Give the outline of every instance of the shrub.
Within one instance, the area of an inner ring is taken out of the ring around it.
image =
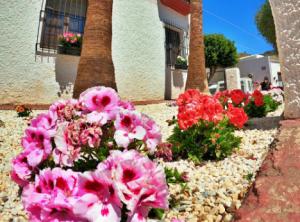
[[[260,90],[256,90],[251,94],[245,94],[241,89],[235,89],[237,90],[219,92],[214,95],[214,98],[218,99],[223,106],[224,109],[231,110],[238,113],[238,110],[234,110],[233,106],[236,107],[243,108],[249,117],[264,117],[269,112],[275,111],[281,103],[283,97],[282,96],[280,90],[272,90],[264,95]],[[238,128],[238,123],[236,120],[236,125]],[[235,117],[230,117],[233,118]]]
[[[275,100],[274,100],[272,96],[268,94],[264,95],[259,91],[257,89],[252,95],[250,100],[248,104],[245,107],[245,112],[246,112],[248,116],[253,117],[259,117],[257,118],[263,117],[267,115],[267,113],[272,112],[276,110],[280,104],[281,103]]]
[[[203,94],[196,90],[188,90],[177,99],[178,108],[177,123],[173,131],[173,133],[168,139],[169,142],[173,144],[173,154],[174,158],[188,158],[198,163],[202,160],[213,159],[222,159],[231,154],[234,148],[238,147],[242,139],[233,135],[235,127],[242,128],[248,119],[242,108],[228,106],[228,109],[224,109],[219,100],[214,97]]]
[[[33,111],[29,108],[23,105],[20,105],[16,106],[15,110],[16,110],[18,117],[26,117],[30,116],[30,115],[32,112]]]
[[[187,59],[181,56],[178,56],[176,59],[175,68],[182,69],[186,69],[188,68],[187,63]]]
[[[12,162],[11,178],[22,187],[22,200],[25,210],[28,214],[30,221],[109,221],[113,222],[124,221],[136,221],[136,217],[145,218],[152,208],[168,209],[168,189],[164,169],[148,158],[145,154],[153,154],[161,139],[160,130],[154,121],[144,114],[137,112],[131,104],[120,100],[117,94],[113,89],[104,87],[94,87],[82,93],[79,100],[71,100],[55,102],[46,113],[41,114],[31,121],[30,126],[26,129],[22,142],[23,150]]]

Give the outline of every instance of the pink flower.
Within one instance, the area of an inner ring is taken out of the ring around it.
[[[161,143],[159,144],[157,149],[154,154],[156,158],[162,158],[165,162],[169,162],[173,160],[173,152],[172,150],[173,144],[169,143],[165,142],[167,143]]]
[[[73,142],[71,139],[69,135],[68,134],[67,127],[68,129],[68,123],[64,123],[59,126],[56,134],[54,138],[55,143],[56,147],[53,152],[53,156],[54,160],[55,163],[60,165],[61,166],[73,166],[74,161],[78,160],[80,156],[80,146],[74,146],[75,141],[80,141],[79,134],[77,135],[76,133],[71,136],[73,136]],[[75,134],[77,138],[74,138]]]
[[[127,148],[130,143],[134,141],[134,139],[141,140],[143,140],[146,134],[146,130],[143,128],[142,123],[142,118],[139,112],[135,111],[125,110],[121,110],[118,114],[116,118],[115,125],[116,130],[115,133],[114,138],[118,146],[125,148]]]
[[[134,104],[128,101],[124,101],[120,100],[118,104],[118,106],[124,109],[129,110],[135,110]]]
[[[30,126],[37,128],[40,127],[48,131],[49,135],[53,136],[56,130],[55,128],[56,126],[57,117],[57,113],[49,111],[50,112],[39,114],[36,118],[32,119]]]
[[[28,162],[30,166],[35,167],[40,164],[43,160],[47,159],[50,154],[52,150],[51,140],[50,136],[46,130],[40,127],[39,128],[29,127],[25,130],[25,135],[22,139],[22,145],[24,149],[29,151],[28,158]]]
[[[28,163],[28,159],[27,157],[29,153],[29,150],[25,150],[12,160],[12,167],[11,176],[12,180],[22,187],[23,187],[28,184],[30,179],[31,179],[33,167],[31,167]]]
[[[59,168],[54,168],[53,170],[49,169],[42,170],[39,175],[36,176],[34,183],[26,186],[23,191],[22,196],[23,205],[29,216],[29,221],[47,221],[56,222],[58,221],[73,222],[88,221],[74,214],[73,209],[74,208],[73,204],[77,198],[77,181],[78,183],[77,173],[72,172],[71,170],[65,171]]]
[[[87,146],[91,148],[99,147],[101,141],[102,131],[100,127],[96,122],[91,124],[86,122],[84,118],[81,119],[75,120],[72,122],[67,122],[61,123],[55,135],[54,140],[56,147],[53,153],[55,163],[64,166],[73,166],[73,162],[79,160],[81,148]]]
[[[56,113],[57,117],[60,121],[71,120],[74,116],[79,115],[81,115],[80,109],[81,109],[80,105],[78,101],[79,100],[71,99],[69,100],[63,100],[56,102],[50,106],[49,111],[52,112]]]
[[[121,209],[122,205],[116,191],[114,183],[112,180],[110,171],[106,169],[98,169],[93,172],[87,172],[80,174],[79,179],[79,193],[80,197],[74,206],[75,213],[84,217],[90,221],[120,221],[121,217]]]
[[[77,42],[77,41],[76,37],[75,39],[72,39],[71,42],[73,44]]]
[[[156,208],[168,209],[168,190],[163,169],[146,157],[134,150],[129,151],[112,151],[111,154],[106,161],[98,166],[98,169],[105,168],[112,170],[112,177],[114,178],[119,197],[126,205],[128,210],[130,211],[129,215],[132,220],[130,221],[138,221],[132,218],[140,218],[145,216],[149,209]]]
[[[82,145],[87,145],[92,148],[97,147],[99,147],[101,139],[102,133],[102,131],[100,127],[96,125],[92,126],[91,126],[83,130],[82,131],[80,134],[80,140]]]
[[[152,154],[154,153],[155,149],[160,142],[161,144],[162,135],[160,131],[160,127],[149,117],[144,114],[142,116],[143,126],[146,130],[146,135],[144,138],[147,150]]]
[[[86,111],[93,112],[91,111],[105,112],[109,114],[110,119],[114,119],[115,113],[118,108],[119,97],[118,96],[116,92],[112,88],[104,87],[94,87],[87,90],[80,95],[80,101],[83,105]]]
[[[95,111],[92,112],[86,115],[87,118],[87,122],[92,123],[96,123],[102,126],[106,124],[108,121],[109,117],[107,113],[100,112],[102,113]]]

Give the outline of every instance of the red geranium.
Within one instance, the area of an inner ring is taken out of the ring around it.
[[[248,121],[248,117],[243,108],[240,108],[232,106],[230,103],[227,111],[227,115],[231,124],[238,128],[242,128],[247,121]]]
[[[218,91],[214,96],[214,98],[218,99],[221,103],[221,104],[225,105],[228,101],[228,100],[230,93],[228,90],[223,90],[225,91]]]
[[[194,89],[190,89],[188,90],[184,93],[180,94],[177,100],[177,104],[180,108],[180,106],[184,106],[190,103],[193,103],[199,101],[201,97],[201,93],[198,90]]]
[[[264,99],[263,95],[259,90],[255,90],[253,94],[252,95],[253,99],[254,97],[254,102],[257,107],[263,106],[264,104]]]
[[[215,98],[201,93],[197,90],[187,90],[185,93],[181,94],[177,100],[177,103],[179,107],[178,118],[178,123],[180,128],[184,130],[190,127],[195,124],[200,120],[212,121],[212,122],[216,123],[223,119],[223,108],[219,101]]]
[[[236,90],[232,90],[230,93],[230,97],[232,101],[234,104],[235,105],[240,105],[244,100],[245,98],[246,100],[246,96],[245,94],[242,90],[238,89],[234,89]]]

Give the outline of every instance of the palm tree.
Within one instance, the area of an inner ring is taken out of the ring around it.
[[[112,59],[112,52],[111,48],[112,40],[112,14],[113,0],[88,0],[87,16],[83,40],[82,50],[75,83],[74,88],[73,97],[78,98],[81,92],[91,87],[101,85],[117,89],[115,80],[114,67]]]
[[[207,93],[209,92],[208,88],[208,84],[205,66],[204,42],[203,34],[202,21],[202,0],[190,0],[191,8],[191,19],[190,30],[189,61],[188,76],[187,80],[186,89],[197,89],[203,92]]]

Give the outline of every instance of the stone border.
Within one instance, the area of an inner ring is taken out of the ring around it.
[[[15,107],[18,105],[23,105],[27,107],[32,109],[33,110],[47,110],[50,106],[52,104],[0,104],[0,110],[15,110]],[[136,105],[143,105],[156,104],[172,102],[174,100],[147,100],[143,101],[133,101],[133,104]]]

